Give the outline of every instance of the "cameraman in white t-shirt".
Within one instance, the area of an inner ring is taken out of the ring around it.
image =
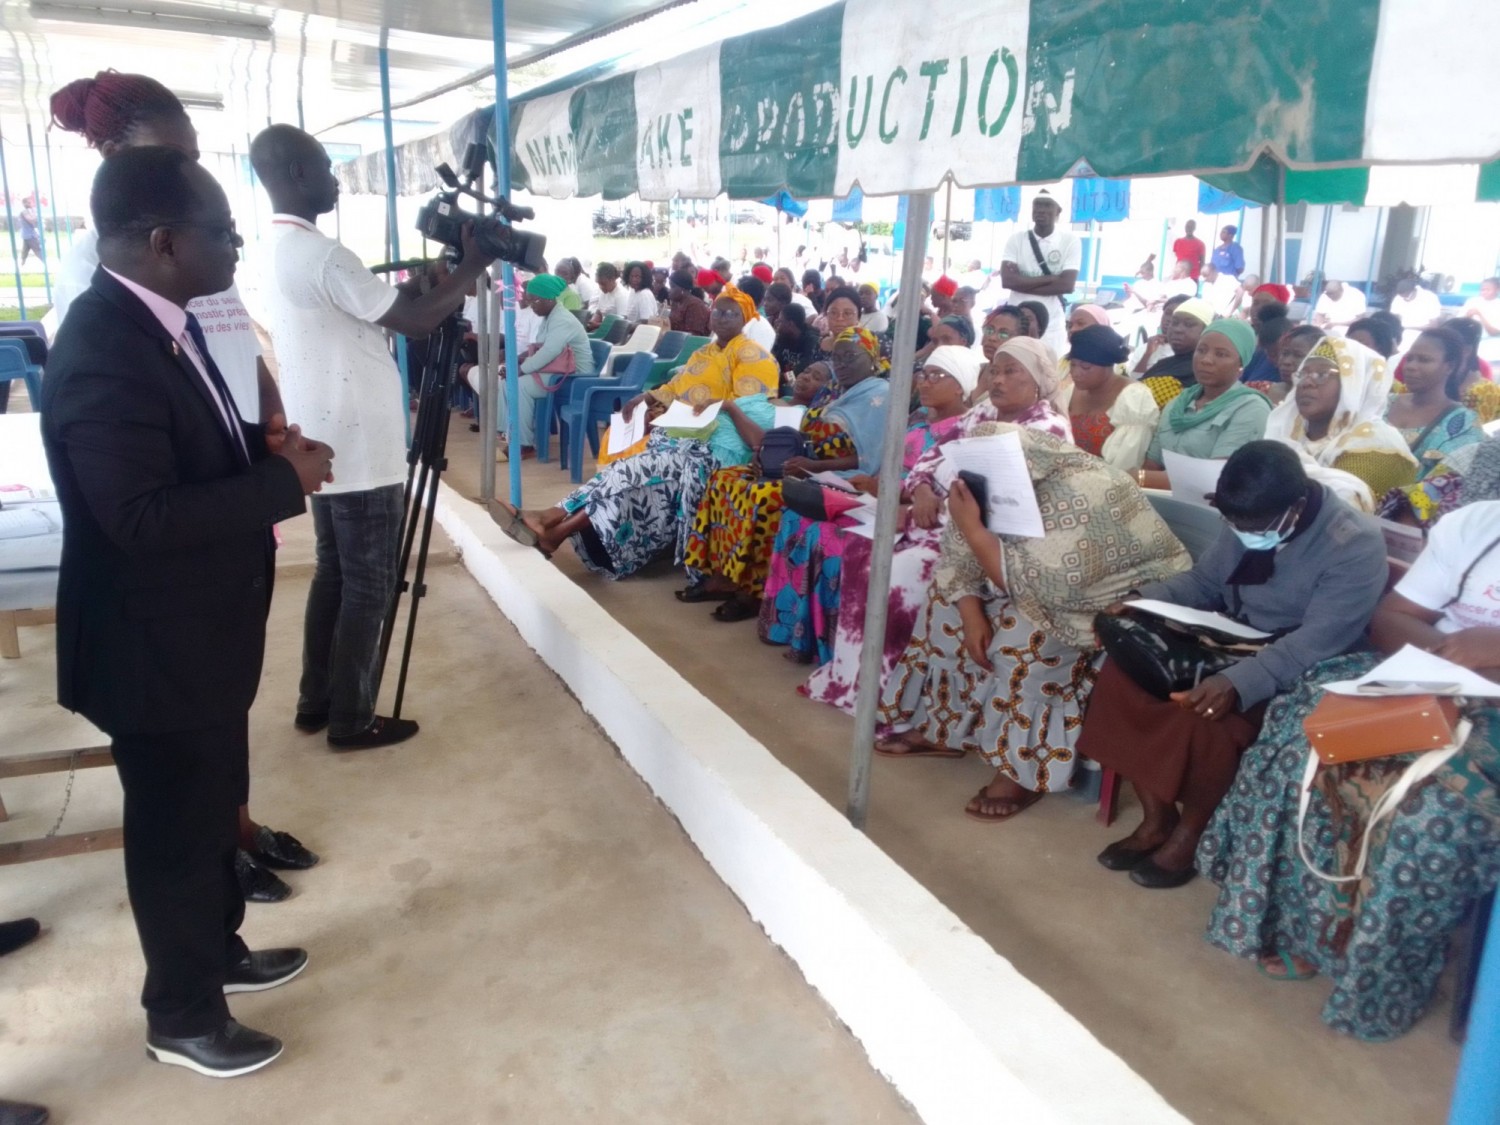
[[[407,286],[392,288],[369,271],[352,251],[317,230],[316,217],[335,209],[339,189],[327,154],[316,139],[290,125],[272,125],[252,141],[251,161],[276,210],[264,291],[287,410],[338,450],[336,479],[312,500],[317,560],[305,620],[303,667],[295,725],[309,734],[327,727],[329,744],[340,750],[395,744],[418,733],[415,721],[376,716],[375,699],[380,679],[379,640],[397,580],[398,533],[403,511],[408,416],[407,391],[382,329],[425,338],[463,304],[464,298],[492,260],[479,251],[469,226],[463,229],[462,261],[424,293]]]

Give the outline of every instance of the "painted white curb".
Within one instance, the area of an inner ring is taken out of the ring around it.
[[[437,516],[471,573],[546,663],[555,671],[686,831],[715,871],[862,1043],[873,1064],[931,1125],[1012,1122],[1036,1125],[1169,1125],[1188,1121],[1072,1016],[1018,971],[767,750],[540,555],[506,539],[481,508],[443,485]]]

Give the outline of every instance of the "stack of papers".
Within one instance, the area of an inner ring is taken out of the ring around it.
[[[625,420],[622,412],[612,413],[608,434],[607,452],[611,455],[618,455],[639,442],[645,433],[647,414],[646,404],[642,403],[637,405],[629,421]]]
[[[1163,450],[1163,463],[1171,484],[1171,493],[1174,499],[1202,507],[1212,507],[1210,499],[1216,491],[1219,477],[1226,462],[1221,460],[1211,460],[1187,457],[1170,450]]]
[[[1168,620],[1191,626],[1207,628],[1249,641],[1269,639],[1271,634],[1254,628],[1220,613],[1204,611],[1159,600],[1145,598],[1132,600],[1126,603],[1130,609],[1143,611]]]
[[[1332,682],[1324,685],[1325,690],[1338,694],[1354,696],[1415,694],[1419,695],[1436,694],[1485,698],[1500,698],[1500,685],[1467,668],[1411,645],[1407,645],[1358,680]]]
[[[716,419],[722,407],[722,402],[711,403],[699,413],[695,413],[694,407],[683,400],[679,399],[673,401],[666,411],[652,421],[652,425],[665,428],[685,430],[702,430],[711,425]]]

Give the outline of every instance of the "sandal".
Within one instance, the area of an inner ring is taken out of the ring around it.
[[[987,785],[979,791],[964,810],[966,816],[984,823],[998,823],[1012,818],[1041,799],[1044,794],[1027,791],[1025,797],[1010,797],[996,798],[987,796]],[[996,813],[985,813],[983,809],[986,802],[1005,807],[1007,811]]]
[[[1258,961],[1258,971],[1269,979],[1277,981],[1306,981],[1318,975],[1317,969],[1305,970],[1299,967],[1293,955],[1283,952],[1263,955]],[[1272,972],[1268,966],[1277,963],[1271,960],[1272,957],[1278,958],[1285,971],[1281,973]]]
[[[497,499],[493,502],[507,517],[496,522],[500,529],[505,535],[521,545],[536,549],[545,558],[551,560],[552,554],[541,546],[540,539],[535,530],[526,524],[520,512],[507,502]]]
[[[748,620],[758,617],[760,610],[760,599],[746,597],[739,594],[734,594],[712,612],[711,617],[721,622],[736,622]]]
[[[898,759],[919,758],[959,759],[965,756],[963,749],[955,749],[922,741],[913,742],[897,738],[877,740],[874,745],[874,752],[881,756]]]
[[[676,599],[684,603],[720,602],[730,600],[736,596],[733,591],[712,590],[707,580],[692,583],[685,588],[674,592]]]

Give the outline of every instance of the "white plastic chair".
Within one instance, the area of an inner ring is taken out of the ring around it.
[[[662,331],[658,326],[640,324],[634,330],[629,338],[623,343],[614,347],[604,365],[604,369],[597,374],[614,378],[616,362],[623,357],[627,364],[630,356],[638,352],[651,351],[656,345]]]

